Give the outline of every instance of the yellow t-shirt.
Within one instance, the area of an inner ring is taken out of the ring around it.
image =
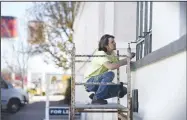
[[[118,61],[116,54],[114,52],[110,55],[108,55],[103,51],[98,51],[93,55],[106,55],[106,57],[94,57],[92,61],[91,60],[91,65],[89,65],[87,70],[86,71],[84,75],[84,78],[87,80],[92,77],[95,76],[99,75],[109,70],[105,67],[104,66],[103,64],[106,62],[109,62],[107,61],[114,63]]]

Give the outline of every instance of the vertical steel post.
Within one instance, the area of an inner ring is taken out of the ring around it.
[[[129,42],[127,52],[128,55],[127,60],[127,64],[126,69],[127,67],[126,71],[127,69],[127,105],[128,111],[127,116],[127,120],[130,120],[131,118],[131,109],[130,111],[131,107],[131,75],[130,66],[130,62],[131,60],[129,56],[131,55],[131,51],[130,44]]]
[[[147,52],[151,53],[152,51],[152,32],[149,37],[149,51]]]
[[[138,37],[143,37],[143,2],[140,2],[140,36]]]
[[[143,41],[142,41],[138,44],[140,44],[140,55],[139,53],[140,57],[139,59],[141,59],[143,54],[142,50],[143,52]]]
[[[151,1],[150,4],[150,13],[148,14],[150,14],[149,18],[150,16],[149,21],[149,25],[150,23],[149,27],[149,31],[152,30],[152,7],[153,3]]]
[[[50,87],[49,88],[50,80],[48,75],[47,77],[45,73],[45,80],[47,80],[46,83],[47,83],[46,86],[46,99],[45,112],[45,120],[49,120],[49,110],[50,102],[49,104],[50,100],[49,101],[50,97],[49,99],[50,93],[49,95],[50,89],[49,91]]]
[[[148,2],[145,2],[144,11],[144,38],[145,36],[144,41],[144,55],[145,57],[148,53],[147,54],[148,48],[148,36],[146,35],[150,34],[148,32],[148,24],[147,26],[148,22]],[[142,49],[143,49],[143,48],[142,47]]]
[[[148,30],[148,24],[147,26],[148,22],[148,2],[145,2],[144,11],[144,36],[147,34]]]
[[[71,60],[72,64],[71,69],[71,75],[72,73],[71,77],[72,75],[71,80],[71,102],[69,116],[69,120],[74,120],[75,116],[75,43],[73,43],[72,53],[71,58],[72,62]]]
[[[149,31],[151,31],[151,33],[149,37],[149,52],[148,50],[149,54],[152,50],[152,7],[153,3],[151,1],[150,3],[150,20],[149,25],[150,23],[149,27]]]
[[[119,85],[120,79],[120,71],[118,67],[117,72],[117,82]],[[117,57],[119,61],[119,50],[117,50]],[[119,111],[119,109],[117,113],[118,119],[118,120],[122,120],[119,118],[119,113],[120,115]],[[118,96],[117,103],[120,104],[120,100]]]
[[[144,39],[144,55],[145,57],[148,53],[148,46],[149,48],[148,44],[149,40],[148,42],[149,38],[148,40],[149,34],[147,34]]]
[[[140,22],[139,16],[140,12],[139,7],[139,2],[137,2],[137,6],[136,10],[137,8],[136,13],[136,43],[139,38],[140,33],[138,32],[140,32],[139,25],[139,20]]]

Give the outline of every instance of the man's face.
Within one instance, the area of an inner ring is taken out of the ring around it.
[[[114,40],[114,38],[109,38],[109,41],[107,46],[106,46],[108,51],[111,51],[116,50],[116,44]]]

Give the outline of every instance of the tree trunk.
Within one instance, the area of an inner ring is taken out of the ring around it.
[[[69,78],[68,81],[67,85],[68,84],[65,94],[65,96],[64,100],[60,101],[60,103],[65,104],[66,104],[70,105],[71,103],[71,78]]]
[[[71,79],[72,78],[68,79],[68,85],[65,95],[65,100],[66,100],[68,105],[70,105],[71,101]]]
[[[23,76],[21,82],[22,80],[22,89],[24,89],[24,79]]]

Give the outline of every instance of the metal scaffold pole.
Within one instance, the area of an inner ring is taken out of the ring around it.
[[[69,120],[74,120],[75,116],[75,43],[73,43],[72,53],[71,60],[72,64],[71,62],[71,75],[72,73],[71,82],[71,102],[70,107]]]
[[[131,62],[130,57],[127,57],[127,64],[126,69],[127,67],[126,71],[127,69],[127,85],[128,83],[127,88],[127,106],[128,110],[127,115],[127,120],[132,120],[131,111],[132,107],[131,109],[131,101],[132,103],[131,98],[131,75],[130,62]],[[129,42],[127,52],[128,56],[132,55],[131,54],[131,51],[130,44]]]
[[[118,67],[117,72],[117,84],[119,84],[120,80],[120,71]],[[117,113],[118,120],[120,120],[119,116],[120,112],[118,109],[118,115]],[[117,50],[117,51],[118,61],[119,59],[119,50]],[[120,104],[120,100],[118,96],[117,103]]]

